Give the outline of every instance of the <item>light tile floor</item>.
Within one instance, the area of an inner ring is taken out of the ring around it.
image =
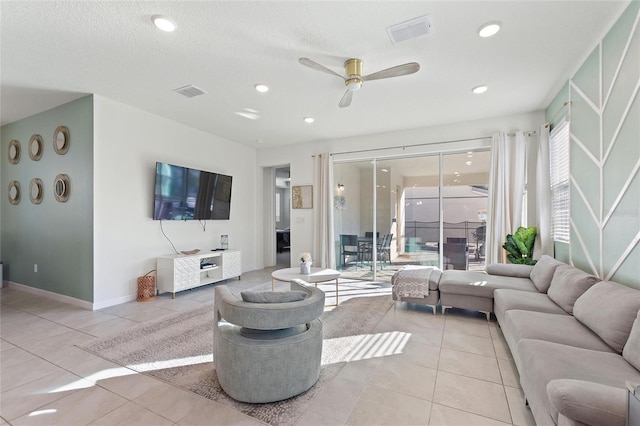
[[[73,345],[155,318],[195,307],[213,299],[213,285],[177,294],[175,301],[166,293],[147,303],[132,302],[93,312],[24,292],[11,287],[0,290],[0,425],[201,425],[214,424],[253,425],[261,423],[233,409],[147,376],[139,374],[81,350]],[[375,327],[373,332],[385,337],[394,332],[403,339],[392,355],[375,354],[351,361],[312,400],[296,425],[510,425],[527,426],[535,424],[530,412],[524,405],[516,369],[500,330],[495,322],[488,323],[482,314],[452,310],[445,316],[432,314],[430,308],[397,303]],[[351,297],[376,293],[389,293],[388,285],[362,287],[359,283],[345,282],[340,285],[340,303]],[[254,288],[269,281],[272,268],[244,273],[241,281],[227,281],[229,285],[239,288]],[[334,284],[320,285],[327,293],[327,304],[335,303]]]

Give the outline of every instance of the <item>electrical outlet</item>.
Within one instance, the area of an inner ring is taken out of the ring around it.
[[[34,273],[37,273],[38,271],[38,265],[36,264],[34,264]]]

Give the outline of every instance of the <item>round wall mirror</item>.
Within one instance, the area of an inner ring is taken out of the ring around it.
[[[55,177],[54,183],[54,194],[57,201],[61,202],[65,202],[68,200],[70,193],[70,180],[67,174],[60,174]]]
[[[42,156],[43,152],[43,141],[41,136],[35,133],[30,140],[28,149],[30,158],[35,161],[39,161]]]
[[[70,134],[68,128],[64,126],[60,126],[56,128],[54,134],[53,143],[55,152],[58,154],[63,155],[68,151],[70,142]]]
[[[15,205],[19,204],[20,200],[21,191],[20,190],[20,183],[17,181],[11,181],[9,184],[8,196],[9,198],[10,204]]]
[[[20,144],[18,140],[11,140],[9,144],[8,157],[11,164],[16,164],[18,163],[20,159],[21,149]]]
[[[38,178],[33,178],[30,183],[29,193],[30,199],[33,204],[40,204],[42,201],[44,193],[43,188],[43,184],[42,180]]]

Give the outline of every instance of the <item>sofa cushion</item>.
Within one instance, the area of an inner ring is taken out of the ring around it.
[[[500,264],[491,264],[486,267],[486,273],[492,275],[497,275],[514,277],[523,278],[529,278],[532,270],[533,266],[529,265],[513,264]]]
[[[602,281],[594,285],[578,298],[573,309],[574,316],[593,331],[616,351],[621,354],[629,335],[630,331],[640,309],[640,291],[610,281]]]
[[[562,379],[557,379],[549,382],[547,386],[547,392],[552,408],[552,417],[556,418],[559,413],[570,419],[584,424],[608,426],[626,426],[626,401],[627,397],[625,389],[580,380]]]
[[[538,290],[543,293],[546,293],[550,287],[553,276],[557,268],[562,265],[567,265],[547,255],[542,255],[533,267],[531,271],[530,278]]]
[[[517,310],[509,310],[504,313],[504,321],[500,324],[506,339],[510,342],[510,347],[515,347],[520,340],[529,339],[534,339],[605,352],[614,352],[611,348],[594,333],[582,324],[572,315],[552,314],[540,312]],[[518,362],[519,355],[514,353],[514,357]],[[526,364],[517,364],[526,368]]]
[[[496,289],[494,292],[494,311],[499,321],[501,320],[505,312],[511,310],[518,310],[544,312],[552,314],[567,315],[565,311],[551,300],[546,294],[534,292],[527,292],[509,289]]]
[[[572,314],[575,301],[588,289],[598,281],[598,278],[571,266],[567,265],[562,265],[557,267],[553,276],[548,292],[548,296],[557,304],[564,309],[567,313]]]
[[[243,291],[241,294],[242,300],[246,302],[257,303],[283,303],[300,301],[306,299],[307,293],[300,291],[271,291],[261,292]]]
[[[640,381],[640,371],[636,370],[617,353],[590,350],[541,340],[524,339],[518,342],[517,348],[521,365],[527,367],[519,371],[522,388],[530,403],[533,413],[540,413],[542,407],[557,423],[557,411],[551,408],[551,404],[547,394],[547,385],[554,379],[570,379],[581,380],[624,389],[627,381]]]
[[[439,285],[440,293],[446,293],[475,296],[489,298],[493,298],[493,293],[496,288],[504,288],[536,292],[537,290],[529,278],[519,278],[491,275],[476,271],[447,270],[442,273]]]
[[[623,358],[627,361],[637,369],[640,370],[640,313],[639,311],[631,329],[629,337],[625,346],[622,353]]]

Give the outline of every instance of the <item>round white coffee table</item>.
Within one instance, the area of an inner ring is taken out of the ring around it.
[[[272,292],[274,289],[274,281],[276,280],[284,282],[288,282],[294,279],[300,279],[316,285],[319,283],[335,280],[336,288],[336,306],[338,303],[338,280],[341,273],[336,270],[325,268],[311,267],[311,274],[300,274],[300,267],[295,268],[288,268],[276,270],[272,272]]]

